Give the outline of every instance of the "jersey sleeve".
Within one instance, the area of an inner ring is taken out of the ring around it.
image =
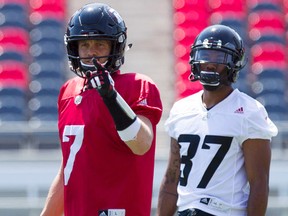
[[[246,116],[244,124],[246,129],[245,134],[242,138],[242,143],[247,139],[267,139],[271,140],[272,137],[277,135],[278,131],[277,127],[275,125],[270,119],[266,110],[260,103],[258,103],[258,107],[256,108]]]
[[[161,100],[160,93],[155,83],[148,77],[142,74],[128,73],[130,74],[124,74],[118,78],[118,80],[114,83],[116,84],[115,88],[129,105],[132,109],[137,115],[142,115],[148,118],[151,122],[154,125],[158,124],[162,115],[162,104]],[[129,91],[125,88],[125,85],[129,85]]]
[[[141,95],[141,99],[132,105],[132,109],[134,110],[136,114],[145,116],[145,117],[149,118],[152,123],[156,125],[160,120],[162,113],[162,103],[160,98],[160,94],[157,87],[153,83],[147,82],[149,83],[143,84],[145,85],[144,87],[145,91],[143,91],[143,95]]]

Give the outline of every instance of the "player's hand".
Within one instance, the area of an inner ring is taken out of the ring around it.
[[[114,82],[111,76],[110,75],[109,71],[102,66],[96,59],[93,59],[93,63],[95,67],[96,70],[90,73],[90,75],[88,79],[88,81],[93,88],[97,89],[97,90],[102,97],[110,98],[111,97],[115,94],[114,86]]]

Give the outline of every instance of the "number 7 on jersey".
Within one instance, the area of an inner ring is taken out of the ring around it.
[[[64,129],[63,134],[62,141],[65,142],[69,142],[70,138],[69,136],[75,136],[75,137],[74,141],[70,147],[70,151],[68,159],[66,165],[64,169],[64,184],[67,185],[71,174],[76,156],[81,147],[83,142],[84,132],[84,125],[66,125]]]

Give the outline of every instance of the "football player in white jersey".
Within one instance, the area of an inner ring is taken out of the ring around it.
[[[278,129],[269,118],[265,108],[256,100],[232,87],[232,83],[236,82],[239,71],[245,66],[243,42],[239,35],[232,29],[223,25],[213,25],[204,29],[196,38],[192,46],[190,56],[191,72],[190,81],[199,80],[203,87],[201,91],[176,102],[170,111],[170,115],[165,124],[166,130],[171,138],[171,149],[167,169],[160,188],[157,211],[157,216],[173,216],[178,209],[178,216],[201,216],[205,215],[228,216],[264,216],[267,208],[269,185],[269,174],[271,155],[270,143],[272,137],[277,135]]]

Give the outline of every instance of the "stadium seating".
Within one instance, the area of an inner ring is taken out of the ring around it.
[[[67,68],[62,65],[64,65],[66,53],[63,41],[64,33],[64,25],[63,20],[65,20],[65,1],[61,0],[60,1],[54,0],[29,0],[30,8],[31,8],[30,15],[31,28],[30,35],[30,53],[32,61],[29,67],[30,81],[29,83],[30,99],[28,103],[28,107],[30,111],[30,121],[56,121],[58,116],[56,102],[57,104],[57,97],[61,86],[64,82],[65,78],[63,74]]]
[[[287,67],[286,46],[288,37],[285,17],[288,10],[288,1],[284,0],[252,0],[248,1],[226,0],[208,0],[204,1],[198,0],[173,0],[173,21],[174,27],[173,36],[174,42],[175,70],[177,83],[175,87],[177,99],[198,91],[203,87],[197,82],[192,84],[188,79],[190,72],[189,57],[190,47],[198,33],[209,24],[223,24],[234,28],[242,37],[246,46],[248,62],[245,69],[241,71],[238,80],[234,85],[241,90],[252,94],[256,93],[252,87],[264,85],[264,89],[272,86],[267,81],[262,79],[259,71],[269,68],[279,68],[283,70]],[[2,65],[0,79],[1,85],[6,86],[10,85],[28,89],[30,100],[39,94],[56,94],[58,88],[64,80],[63,73],[67,68],[62,64],[65,60],[65,51],[63,43],[65,12],[65,0],[1,0],[0,21],[0,60]],[[57,79],[61,80],[52,88],[43,82],[50,82]],[[13,62],[14,66],[7,66],[7,62]],[[272,83],[276,82],[274,78],[270,78]],[[26,68],[22,66],[26,64]]]
[[[276,44],[279,43],[283,45],[287,44],[286,43],[285,34],[281,35],[276,35],[271,33],[267,34],[261,34],[261,32],[256,29],[252,29],[251,33],[253,30],[254,32],[253,34],[252,32],[250,39],[251,45],[253,45],[257,43],[269,42],[276,43]]]
[[[27,65],[24,63],[16,61],[12,61],[8,60],[9,61],[3,61],[1,62],[0,71],[0,84],[2,87],[5,86],[13,86],[20,87],[24,89],[27,87],[28,79],[29,79]]]
[[[258,43],[252,46],[251,49],[252,64],[256,62],[265,61],[272,61],[276,62],[280,64],[286,64],[286,49],[285,45],[277,43],[272,42],[264,42],[262,43]]]
[[[0,122],[11,121],[27,121],[27,86],[29,79],[27,63],[29,60],[28,49],[29,51],[29,29],[28,10],[26,2],[23,0],[1,0],[0,5]],[[12,148],[17,147],[19,143],[16,141],[21,137],[24,141],[24,137],[19,132],[19,136],[15,135],[13,140],[8,140],[9,135],[2,135],[1,141],[6,142],[5,148]]]
[[[176,99],[184,97],[192,93],[199,91],[202,87],[201,85],[197,85],[197,83],[191,83],[188,79],[190,72],[189,59],[190,47],[196,37],[202,29],[208,25],[209,15],[207,11],[206,2],[201,0],[174,0],[173,3],[174,14],[173,18],[174,26],[175,26],[173,36],[175,43],[174,50],[174,54],[176,59],[175,66],[175,71],[177,75],[175,88],[176,94]],[[193,88],[188,88],[187,85],[193,84]],[[198,21],[201,20],[201,22]]]
[[[6,50],[2,47],[0,47],[0,65],[2,61],[6,61],[8,60],[22,62],[26,62],[26,55],[20,52],[18,52],[14,51]]]
[[[27,8],[26,5],[10,3],[6,3],[8,4],[4,4],[0,5],[0,25],[1,27],[8,26],[21,27],[19,28],[27,29],[29,25],[28,18]]]
[[[208,10],[211,11],[210,20],[210,24],[216,23],[220,23],[225,19],[230,19],[241,20],[245,19],[246,9],[245,1],[233,0],[223,0],[219,1],[212,0],[208,0]]]
[[[264,33],[269,34],[273,32],[273,34],[282,35],[284,35],[286,30],[285,16],[282,12],[271,10],[258,10],[260,11],[251,12],[248,16],[248,30],[249,32],[254,29],[258,29],[260,32]]]
[[[13,50],[19,52],[27,53],[29,49],[29,35],[28,31],[22,28],[17,27],[13,26],[2,26],[0,29],[0,45],[6,49],[4,50]]]
[[[176,83],[175,87],[176,91],[176,99],[182,98],[201,89],[199,82],[195,83],[191,83],[188,79],[190,72],[189,57],[190,47],[198,33],[204,28],[211,24],[221,24],[226,25],[234,29],[239,33],[243,40],[245,45],[247,63],[245,68],[241,70],[237,81],[233,86],[249,94],[257,99],[266,106],[271,115],[273,120],[281,120],[280,115],[284,115],[283,119],[287,117],[287,112],[284,107],[287,107],[286,95],[287,89],[287,47],[288,37],[287,24],[288,0],[251,0],[247,1],[227,0],[211,0],[203,1],[173,0],[174,14],[173,20],[174,22],[174,47]]]
[[[27,117],[26,101],[26,93],[22,88],[14,87],[0,87],[0,121],[25,121],[27,120],[26,115]]]
[[[58,41],[62,43],[63,43],[63,39],[64,33],[63,23],[61,21],[54,19],[44,19],[46,20],[42,20],[38,23],[34,25],[32,30],[30,31],[30,35],[31,43],[33,44],[38,42],[44,40],[50,39]]]
[[[61,20],[65,19],[65,1],[63,0],[29,0],[30,7],[31,9],[30,16],[32,23],[39,18],[42,19],[52,18]]]
[[[246,3],[247,7],[250,11],[262,9],[264,8],[265,9],[279,10],[279,8],[282,8],[285,1],[281,0],[247,0]]]
[[[17,96],[10,96],[16,99],[11,99],[9,94],[6,96],[0,96],[0,105],[1,121],[12,121],[16,120],[27,121],[37,118],[44,120],[48,119],[56,121],[57,117],[57,111],[56,106],[59,90],[65,79],[64,73],[67,69],[65,60],[65,50],[63,41],[65,16],[66,15],[65,0],[0,0],[0,88],[8,92],[12,89],[21,89],[22,94]],[[38,100],[39,108],[35,105]]]
[[[34,119],[41,120],[48,120],[52,121],[52,120],[56,121],[57,119],[58,114],[57,113],[57,96],[56,96],[48,94],[46,95],[39,95],[35,96],[28,102],[28,106],[31,111],[33,111],[33,114],[31,120],[36,120]]]
[[[264,10],[276,11],[281,12],[282,8],[281,9],[281,4],[274,2],[264,1],[266,2],[262,1],[264,2],[260,2],[256,4],[250,8],[251,12],[259,11]]]
[[[247,39],[246,28],[246,24],[247,23],[243,22],[242,18],[231,18],[223,17],[220,21],[216,23],[214,20],[214,23],[211,19],[211,23],[216,24],[220,24],[228,26],[232,28],[239,33],[239,34],[246,43]]]

